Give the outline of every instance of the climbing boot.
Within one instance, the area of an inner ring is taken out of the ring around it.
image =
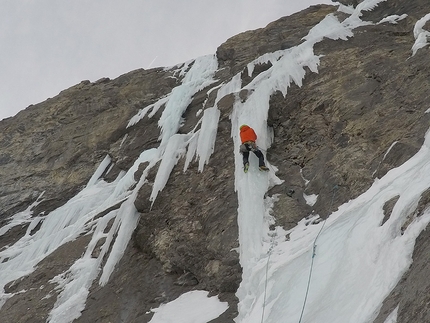
[[[249,169],[249,163],[245,163],[244,166],[244,173],[247,173]]]
[[[259,167],[260,171],[269,171],[269,168],[264,165],[262,165]]]

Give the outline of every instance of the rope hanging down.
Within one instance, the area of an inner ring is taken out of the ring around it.
[[[271,244],[269,249],[267,253],[268,255],[265,271],[265,281],[264,292],[262,310],[261,323],[265,322],[264,321],[265,310],[266,300],[267,291],[268,275],[269,264],[271,255],[276,243],[275,242],[276,232],[274,232],[272,231],[270,235],[271,235]]]
[[[320,229],[313,243],[313,248],[311,264],[309,274],[307,286],[305,296],[304,302],[301,313],[299,321],[299,323],[301,323],[306,305],[310,287],[311,280],[313,269],[314,261],[316,254],[316,249],[317,245],[316,243],[326,223],[327,218],[323,220],[323,224]],[[338,185],[334,185],[333,192],[331,201],[329,209],[329,213],[330,213],[332,208],[336,191],[338,189]]]
[[[309,292],[314,262],[314,259],[316,255],[316,247],[317,247],[316,243],[325,225],[327,219],[325,219],[322,226],[319,231],[313,243],[313,249],[311,265],[308,280],[305,297],[299,321],[301,323]],[[268,257],[266,265],[265,276],[265,284],[264,291],[263,304],[261,322],[262,323],[264,322],[264,318],[266,301],[267,290],[268,276],[268,271],[270,259],[271,254],[274,247],[274,237],[272,236],[271,246],[268,251]],[[338,189],[338,185],[334,185],[333,192],[329,209],[330,214],[333,204],[336,190]]]
[[[268,275],[268,271],[270,259],[271,254],[274,247],[274,236],[272,236],[272,240],[271,245],[268,251],[268,257],[266,265],[265,276],[265,285],[264,290],[263,305],[262,312],[261,323],[265,322],[264,321],[265,308],[266,300],[267,289]]]

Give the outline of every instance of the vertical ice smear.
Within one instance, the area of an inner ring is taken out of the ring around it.
[[[51,311],[47,322],[54,323],[64,323],[71,322],[80,316],[85,307],[85,302],[87,298],[92,281],[94,280],[98,273],[96,264],[98,260],[89,258],[91,259],[80,259],[74,263],[67,273],[56,277],[51,281],[58,284],[58,289],[62,289],[53,310]]]
[[[161,142],[158,151],[158,158],[161,162],[156,177],[150,199],[153,203],[158,194],[165,186],[173,168],[181,157],[186,155],[186,149],[188,145],[190,150],[187,156],[184,169],[186,170],[194,154],[197,153],[200,158],[202,164],[199,165],[200,172],[212,152],[216,133],[217,121],[219,118],[219,111],[216,109],[208,109],[203,116],[201,133],[195,133],[193,129],[189,134],[177,134],[178,131],[183,121],[183,115],[197,92],[214,83],[213,77],[218,67],[218,62],[215,55],[209,55],[198,58],[186,64],[177,72],[183,77],[182,84],[174,88],[170,94],[161,102],[154,103],[158,107],[165,103],[164,110],[158,122],[161,132],[160,138]],[[143,118],[152,106],[149,106],[141,111],[129,121],[129,126],[133,125]]]
[[[139,165],[148,161],[149,163],[143,172],[137,184],[129,198],[121,205],[112,227],[108,233],[106,239],[107,243],[104,244],[101,251],[102,255],[108,253],[111,245],[111,241],[115,239],[114,243],[102,272],[99,283],[102,287],[107,283],[116,265],[122,257],[133,232],[137,225],[139,218],[139,214],[134,205],[138,193],[142,186],[145,184],[148,173],[155,163],[158,156],[156,149],[151,149],[142,153],[139,159],[134,165]],[[134,176],[135,172],[131,170],[130,174]]]
[[[165,186],[167,182],[174,167],[182,156],[186,154],[186,147],[189,136],[178,134],[176,134],[171,137],[167,144],[159,167],[157,173],[154,183],[150,199],[151,201],[155,201],[158,194]]]
[[[302,322],[311,323],[372,322],[383,301],[410,265],[415,242],[418,235],[430,223],[430,211],[425,211],[423,215],[414,219],[403,232],[402,227],[409,216],[414,213],[422,193],[430,187],[430,130],[420,151],[402,166],[389,172],[381,179],[375,182],[371,188],[356,199],[345,204],[329,217],[318,241],[310,290]],[[323,223],[307,226],[303,220],[298,226],[289,232],[289,241],[278,239],[271,255],[268,276],[265,323],[298,322],[307,286],[313,242]],[[246,298],[241,300],[241,315],[238,322],[256,323],[261,321],[265,280],[264,270],[268,260],[265,254],[255,265],[251,274],[255,279],[248,281]],[[388,221],[381,225],[384,216],[383,205],[395,196],[400,196]],[[252,298],[251,291],[257,291]]]
[[[187,101],[186,105],[183,104],[184,97],[178,95],[177,99],[173,94],[169,101],[159,121],[162,133],[159,151],[161,163],[157,173],[150,199],[153,203],[158,194],[165,186],[170,176],[172,170],[182,156],[186,156],[184,167],[184,172],[188,167],[190,163],[196,153],[199,160],[199,171],[203,171],[204,166],[208,161],[214,149],[220,112],[216,106],[220,99],[229,93],[237,91],[240,87],[240,75],[235,76],[231,81],[226,84],[219,87],[214,107],[208,108],[204,111],[203,116],[194,129],[187,134],[176,134],[182,121],[182,114],[188,106],[191,101],[193,95],[203,88],[213,83],[213,76],[217,67],[217,61],[215,56],[205,56],[195,62],[187,73],[183,81],[183,85],[176,88],[179,93],[183,91],[182,86],[185,89]],[[201,122],[201,129],[196,132],[196,129]]]
[[[220,112],[216,106],[219,100],[225,95],[240,89],[240,74],[228,83],[219,86],[215,106],[204,110],[203,116],[194,129],[188,134],[176,134],[182,122],[182,115],[195,93],[214,82],[212,77],[217,68],[217,59],[213,55],[200,58],[183,67],[178,73],[183,77],[182,84],[173,90],[171,94],[142,110],[130,120],[128,127],[135,124],[147,115],[151,117],[165,104],[165,108],[159,122],[162,134],[160,148],[143,152],[126,174],[122,173],[114,183],[107,183],[99,179],[111,163],[111,158],[106,156],[87,184],[86,188],[62,207],[52,212],[45,218],[38,217],[32,219],[30,210],[14,217],[14,220],[31,221],[25,236],[15,244],[0,253],[0,257],[3,261],[0,265],[0,281],[3,287],[8,283],[32,272],[36,264],[60,246],[75,239],[84,232],[89,232],[93,235],[84,255],[67,270],[54,278],[52,282],[57,284],[58,298],[49,316],[48,322],[70,322],[79,317],[84,308],[89,289],[93,282],[101,272],[99,284],[103,286],[107,283],[116,265],[122,256],[138,221],[139,215],[134,206],[137,193],[145,182],[148,171],[161,160],[153,187],[152,202],[164,187],[174,166],[180,157],[184,155],[188,144],[192,155],[196,154],[200,160],[198,168],[201,172],[213,151]],[[149,162],[137,186],[134,176],[139,166],[144,162]],[[43,220],[40,230],[31,236],[32,230]],[[2,292],[1,303],[11,296]],[[202,129],[195,131],[200,124]],[[7,231],[11,225],[2,229]]]
[[[346,39],[352,36],[352,27],[346,24],[340,24],[336,17],[329,15],[317,25],[311,29],[308,35],[304,38],[305,42],[295,47],[260,58],[248,65],[248,72],[253,70],[252,65],[267,61],[272,62],[272,67],[261,73],[249,84],[245,87],[251,94],[245,102],[236,102],[232,116],[232,134],[235,144],[235,152],[239,150],[240,140],[238,136],[240,124],[247,124],[254,128],[258,136],[257,145],[265,151],[271,145],[271,135],[267,127],[267,117],[270,97],[276,90],[287,96],[287,90],[292,82],[300,86],[308,68],[313,72],[317,72],[320,58],[313,53],[313,45],[326,37],[333,39]],[[255,304],[258,297],[262,292],[260,283],[264,280],[264,264],[258,263],[267,257],[266,252],[269,248],[267,244],[270,220],[269,210],[264,197],[268,188],[281,182],[273,173],[263,174],[251,167],[248,174],[243,175],[241,155],[236,153],[236,187],[238,194],[239,205],[238,212],[240,252],[240,260],[243,270],[242,282],[237,293],[239,300],[239,315],[235,321],[240,322],[250,322],[250,312],[261,310],[261,303]],[[250,164],[256,164],[255,156],[251,156]],[[254,320],[258,320],[256,315]]]
[[[96,183],[96,182],[102,175],[106,170],[111,163],[111,159],[109,155],[106,155],[104,159],[99,166],[95,172],[92,176],[87,184],[87,187],[92,186]]]
[[[410,264],[415,239],[430,221],[430,212],[413,222],[402,235],[399,228],[417,205],[421,193],[430,187],[430,177],[423,183],[417,174],[430,174],[429,150],[425,143],[422,150],[408,166],[388,174],[361,197],[345,205],[330,217],[318,243],[316,266],[317,270],[312,281],[312,287],[302,323],[351,322],[368,322],[373,318],[383,300]],[[270,210],[264,196],[269,186],[277,181],[271,174],[262,174],[252,168],[248,174],[243,174],[241,157],[236,153],[236,186],[239,202],[238,215],[240,251],[240,261],[243,268],[243,279],[237,294],[239,301],[239,314],[235,321],[239,323],[264,323],[297,322],[303,306],[308,277],[313,242],[323,224],[310,225],[304,220],[294,229],[283,233],[281,227],[272,232],[268,231],[271,221]],[[272,91],[280,91],[286,96],[289,85],[293,82],[300,86],[305,73],[304,67],[308,67],[312,72],[317,72],[320,57],[314,56],[313,45],[325,38],[345,40],[353,36],[352,29],[373,23],[360,20],[363,11],[370,10],[383,1],[367,0],[360,3],[342,23],[330,14],[309,32],[304,43],[287,50],[265,55],[248,65],[248,73],[252,74],[253,64],[270,61],[273,67],[261,73],[246,87],[251,93],[245,102],[236,102],[232,117],[232,135],[235,141],[235,152],[239,147],[238,128],[239,124],[247,124],[253,127],[259,136],[257,144],[265,150],[270,144],[270,137],[267,131],[266,124],[269,97]],[[382,208],[385,202],[397,194],[401,196],[390,220],[380,227],[383,216]],[[415,181],[405,187],[406,178],[415,176]],[[291,241],[284,241],[288,233]],[[269,267],[267,278],[264,272]],[[257,162],[251,158],[251,164]],[[266,310],[263,318],[263,306]]]
[[[385,159],[386,157],[392,149],[398,142],[399,141],[396,141],[392,143],[386,152],[383,157],[378,164],[378,165],[375,170],[372,174],[373,177],[379,169],[380,166]]]
[[[156,149],[152,149],[142,152],[138,159],[124,177],[125,178],[129,177],[128,183],[130,184],[128,188],[132,187],[135,184],[134,177],[138,167],[142,164],[148,163],[141,176],[138,183],[134,188],[130,196],[120,207],[114,222],[106,237],[107,243],[104,244],[101,251],[101,255],[107,254],[111,245],[112,247],[102,273],[99,283],[103,286],[107,283],[116,265],[122,257],[126,247],[137,224],[139,217],[139,215],[134,205],[138,193],[141,187],[145,184],[147,175],[158,159],[158,153]],[[104,224],[102,224],[102,230],[104,231]],[[113,247],[111,241],[114,241]]]
[[[92,240],[85,253],[75,264],[62,274],[52,280],[58,284],[57,289],[59,293],[56,303],[49,317],[49,322],[56,322],[67,323],[80,316],[80,312],[84,307],[89,288],[100,271],[100,266],[105,256],[109,255],[103,269],[102,282],[107,280],[114,267],[121,257],[133,231],[137,223],[138,215],[133,205],[136,192],[129,192],[130,188],[135,185],[134,174],[139,164],[148,161],[152,161],[158,157],[157,150],[153,149],[142,153],[138,160],[128,173],[120,175],[116,181],[108,183],[98,179],[110,164],[110,158],[106,157],[97,169],[86,187],[63,206],[53,211],[47,216],[20,220],[31,221],[25,235],[14,244],[0,252],[0,285],[2,289],[0,300],[0,306],[12,295],[4,293],[4,286],[9,283],[33,272],[37,263],[53,252],[62,245],[75,239],[84,232],[93,231]],[[102,242],[101,251],[96,251],[97,257],[93,253],[98,242]],[[32,230],[42,221],[40,228],[33,234]],[[115,223],[110,227],[106,227],[111,219]],[[148,171],[144,171],[143,178]],[[135,189],[139,188],[140,182]],[[150,164],[148,168],[154,166]]]
[[[188,145],[183,171],[185,172],[188,168],[194,157],[197,149],[197,146],[199,138],[200,131],[198,131],[191,135],[191,136],[187,143]]]
[[[423,48],[428,45],[428,38],[430,38],[430,32],[423,29],[424,25],[430,20],[430,13],[429,13],[419,20],[416,23],[414,27],[414,32],[415,42],[412,48],[412,52],[413,52],[412,56],[414,56],[419,49]]]
[[[158,171],[151,196],[151,200],[154,201],[159,193],[164,187],[168,179],[173,168],[181,157],[186,153],[186,159],[184,169],[185,171],[187,167],[196,153],[199,158],[199,171],[203,170],[204,165],[208,160],[214,148],[214,143],[216,136],[216,131],[220,113],[216,106],[219,100],[226,95],[240,89],[240,75],[238,75],[225,85],[220,86],[214,106],[205,110],[202,118],[198,123],[202,122],[201,130],[195,132],[195,129],[187,134],[177,134],[182,122],[183,114],[197,92],[215,82],[213,77],[218,67],[217,59],[215,55],[208,55],[187,63],[174,73],[182,77],[182,84],[172,90],[172,92],[165,98],[152,105],[145,108],[130,120],[128,127],[135,124],[148,114],[149,110],[164,104],[166,105],[158,123],[161,129],[159,155],[159,157],[162,161]]]
[[[43,195],[43,193],[42,193],[35,202],[34,202],[25,210],[16,214],[10,218],[8,223],[2,227],[0,229],[0,236],[4,235],[7,231],[16,226],[21,225],[28,223],[35,222],[35,220],[32,216],[33,214],[32,209],[38,205],[41,201],[41,199]],[[36,219],[40,219],[39,217]]]
[[[90,219],[86,225],[94,228],[91,240],[83,256],[79,259],[65,272],[55,277],[52,282],[59,284],[56,289],[60,291],[53,309],[50,314],[48,322],[53,323],[67,323],[79,317],[84,308],[89,289],[99,273],[102,262],[106,260],[99,282],[102,286],[106,284],[115,266],[121,258],[136,226],[139,216],[134,206],[134,202],[138,191],[145,181],[147,173],[154,164],[150,163],[144,171],[139,182],[130,194],[129,189],[135,184],[134,175],[140,164],[154,160],[158,156],[155,148],[143,152],[130,169],[121,179],[117,181],[106,200],[102,201],[99,211],[105,210],[107,205],[112,205],[120,203],[119,209],[115,209],[94,220]],[[109,228],[108,226],[112,219],[113,223]],[[97,245],[100,250],[95,250]]]
[[[220,118],[220,112],[217,107],[213,107],[205,110],[204,113],[202,123],[202,129],[199,136],[198,145],[197,143],[196,153],[199,158],[199,164],[198,171],[202,172],[205,164],[207,164],[214,150],[217,131],[219,118]]]
[[[239,73],[226,84],[222,84],[214,88],[212,88],[210,92],[217,90],[217,95],[213,107],[205,109],[203,116],[196,125],[196,129],[201,123],[201,130],[195,132],[195,128],[189,135],[191,136],[187,143],[188,147],[184,167],[184,171],[187,171],[189,165],[196,154],[199,159],[199,166],[198,170],[202,172],[205,164],[209,161],[210,157],[214,150],[219,119],[220,117],[220,112],[217,107],[220,100],[227,95],[234,94],[240,90],[241,86],[241,78]]]
[[[218,102],[224,97],[229,94],[233,94],[239,91],[241,88],[242,81],[240,73],[234,76],[229,82],[221,87],[217,94],[217,97],[214,106],[217,106]]]
[[[150,110],[151,110],[151,114],[150,112],[148,116],[151,117],[165,104],[170,99],[170,95],[160,99],[156,102],[140,110],[135,116],[131,118],[127,126],[127,128],[131,127],[136,124],[147,115]]]
[[[182,121],[182,116],[188,106],[192,101],[193,95],[214,82],[213,76],[219,66],[215,55],[208,55],[196,59],[190,69],[186,74],[180,86],[174,88],[158,123],[161,130],[161,141],[160,148],[163,149],[167,144],[170,137],[177,133]]]
[[[136,124],[147,115],[150,110],[153,110],[149,115],[150,118],[164,105],[166,106],[158,123],[161,130],[161,134],[160,138],[162,142],[161,146],[164,147],[171,136],[176,133],[180,126],[182,121],[182,116],[188,106],[191,102],[194,94],[206,87],[215,82],[213,77],[218,67],[217,59],[215,55],[208,55],[197,58],[196,60],[187,62],[181,69],[177,70],[175,74],[179,74],[182,78],[182,84],[174,88],[170,94],[154,103],[140,110],[129,122],[127,128]]]
[[[1,306],[8,297],[13,296],[4,293],[4,286],[8,283],[33,272],[35,265],[60,246],[75,239],[80,234],[85,231],[87,222],[93,218],[99,208],[112,192],[115,184],[108,184],[103,182],[99,182],[85,189],[62,207],[52,212],[45,217],[39,230],[33,234],[28,229],[24,236],[14,244],[0,252],[0,285],[2,289],[2,293],[0,299]],[[40,222],[40,217],[33,220],[34,221]],[[30,226],[34,227],[32,222]]]

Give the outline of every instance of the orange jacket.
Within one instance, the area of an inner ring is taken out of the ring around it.
[[[253,129],[250,127],[246,125],[242,125],[240,129],[240,136],[242,144],[249,141],[255,142],[257,138],[257,136]]]

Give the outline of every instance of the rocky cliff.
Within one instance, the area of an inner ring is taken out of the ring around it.
[[[23,110],[14,117],[0,121],[0,225],[5,228],[0,237],[1,252],[28,236],[35,236],[48,215],[58,210],[86,187],[98,166],[108,155],[107,166],[99,173],[106,183],[114,183],[132,169],[134,179],[128,188],[139,216],[123,255],[105,284],[99,284],[101,272],[97,272],[89,290],[85,306],[76,322],[150,322],[149,310],[190,290],[206,290],[230,304],[229,309],[213,322],[232,322],[237,314],[236,292],[241,281],[238,247],[237,196],[235,189],[235,149],[231,119],[235,102],[248,100],[251,91],[247,86],[272,67],[273,62],[258,57],[299,45],[312,28],[329,15],[341,22],[351,16],[347,9],[321,5],[278,20],[259,30],[245,32],[226,41],[216,52],[216,64],[209,81],[202,81],[191,94],[183,92],[185,108],[175,133],[194,136],[201,127],[201,114],[215,106],[220,112],[214,149],[205,165],[182,154],[172,156],[175,162],[166,184],[154,195],[165,158],[153,163],[141,159],[141,152],[165,148],[159,122],[177,88],[186,82],[195,61],[170,68],[132,71],[113,80],[84,81],[52,98]],[[430,61],[427,46],[412,52],[416,37],[416,23],[428,13],[426,1],[389,0],[362,11],[361,20],[369,23],[354,28],[348,39],[323,39],[315,44],[313,52],[321,58],[316,72],[307,68],[302,85],[292,81],[289,87],[271,94],[266,121],[273,139],[266,153],[267,160],[278,169],[276,175],[285,182],[274,187],[266,194],[279,196],[273,211],[277,225],[290,229],[301,219],[313,213],[326,217],[337,207],[367,190],[374,180],[408,160],[422,145],[430,117],[428,113]],[[55,278],[68,270],[89,247],[96,222],[107,214],[123,212],[126,199],[121,196],[113,205],[95,210],[80,234],[46,253],[29,272],[12,281],[4,281],[4,296],[0,315],[3,322],[45,322],[60,293]],[[398,323],[430,321],[428,268],[426,257],[430,248],[428,232],[424,231],[417,240],[413,264],[386,300],[375,322],[382,323],[399,303]],[[222,86],[236,79],[242,83],[238,90],[221,92]],[[11,216],[30,210],[30,216],[25,221],[11,222]],[[100,251],[95,247],[91,258],[100,260],[99,269],[108,262],[108,256],[99,257]],[[429,195],[424,193],[415,216],[428,207]],[[318,201],[311,207],[303,196],[318,194]],[[344,1],[344,5],[360,6],[360,1]],[[12,256],[5,254],[0,256],[5,266]],[[334,186],[339,188],[334,201],[330,200]],[[106,224],[105,232],[115,226],[113,220]],[[387,202],[387,217],[393,208]],[[430,30],[424,20],[422,30]],[[111,236],[118,237],[122,233],[115,231]],[[295,192],[291,197],[287,194],[292,188]],[[397,19],[380,20],[396,15]],[[303,178],[310,179],[306,186]]]

